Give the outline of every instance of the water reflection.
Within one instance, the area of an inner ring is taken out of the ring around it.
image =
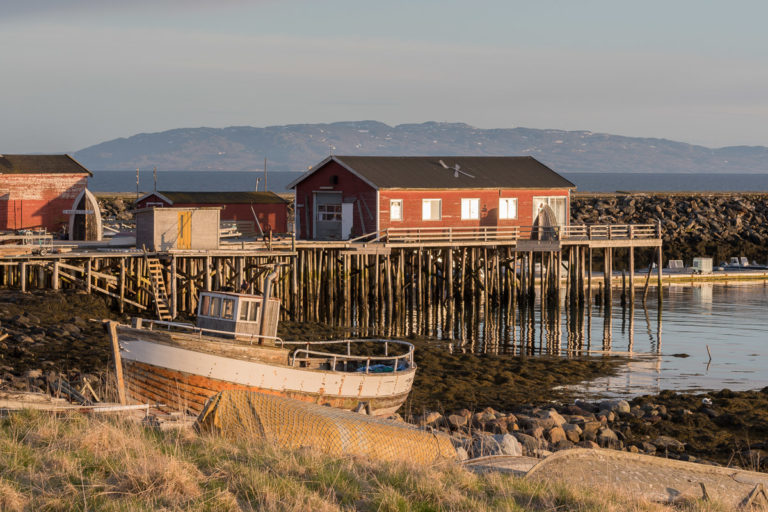
[[[768,376],[762,358],[767,351],[765,317],[768,305],[768,288],[765,283],[706,283],[668,286],[664,290],[663,316],[652,293],[644,307],[639,293],[635,301],[626,300],[623,308],[617,293],[613,303],[605,307],[592,298],[582,307],[572,307],[562,292],[560,301],[542,309],[538,299],[532,304],[493,307],[488,304],[469,304],[463,317],[458,315],[449,329],[440,329],[446,326],[444,312],[438,312],[426,328],[410,327],[424,334],[453,340],[454,351],[534,356],[541,355],[559,355],[565,357],[591,356],[598,357],[608,354],[629,355],[632,359],[618,376],[593,382],[583,389],[604,394],[630,395],[656,392],[660,389],[750,389],[768,386]],[[419,322],[417,316],[411,315],[411,323]],[[711,361],[707,352],[707,344],[712,352]]]

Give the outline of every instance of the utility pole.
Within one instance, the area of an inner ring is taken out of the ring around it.
[[[267,186],[267,159],[265,156],[264,161],[264,189],[265,193],[268,189]]]

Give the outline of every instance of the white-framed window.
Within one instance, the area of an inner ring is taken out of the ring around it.
[[[403,221],[403,199],[394,199],[390,201],[390,221]]]
[[[461,220],[474,220],[479,219],[479,198],[461,198]]]
[[[317,204],[317,220],[323,222],[341,222],[342,210],[341,204]]]
[[[499,219],[517,219],[518,215],[518,202],[517,198],[499,198]]]
[[[441,220],[441,199],[422,199],[422,220]]]
[[[562,226],[567,225],[568,215],[568,200],[567,196],[535,196],[533,199],[533,221],[535,222],[540,210],[543,206],[548,205],[554,211],[558,224]]]

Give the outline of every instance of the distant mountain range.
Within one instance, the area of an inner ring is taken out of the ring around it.
[[[349,155],[457,155],[490,156],[532,155],[557,171],[571,172],[696,173],[768,173],[768,147],[735,146],[716,149],[663,139],[628,137],[584,131],[547,130],[523,128],[499,129],[480,129],[461,123],[443,123],[431,122],[390,126],[375,120],[324,124],[304,124],[266,127],[184,128],[157,133],[146,133],[108,141],[78,151],[73,155],[91,170],[127,170],[156,167],[160,170],[211,170],[244,171],[261,169],[266,156],[269,169],[276,171],[304,171],[331,153]]]

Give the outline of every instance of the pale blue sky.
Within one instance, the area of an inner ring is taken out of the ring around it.
[[[481,128],[516,127],[581,129],[634,136],[662,137],[716,147],[727,145],[768,145],[768,32],[764,27],[768,12],[765,2],[647,1],[400,1],[378,2],[355,0],[297,1],[105,0],[0,0],[0,63],[3,73],[0,101],[0,153],[72,151],[113,138],[180,127],[283,124],[375,119],[391,124],[431,121],[462,121]]]

